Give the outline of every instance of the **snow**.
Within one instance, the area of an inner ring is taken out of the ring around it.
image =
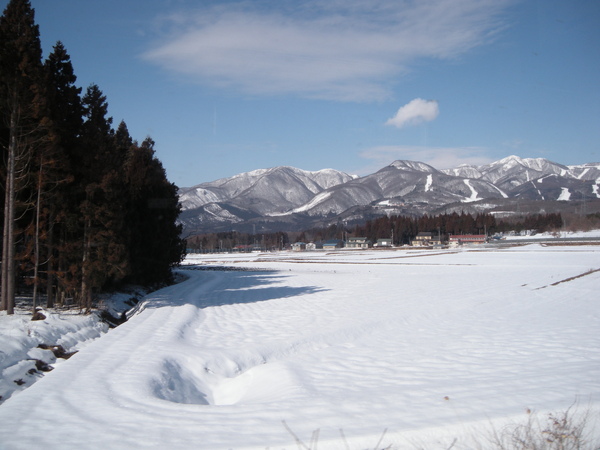
[[[537,179],[538,183],[541,184],[542,184],[544,179],[552,177],[556,177],[556,175],[555,174],[551,174],[549,175],[543,176]]]
[[[504,198],[508,198],[509,196],[502,190],[496,186],[492,184],[490,185],[495,188],[502,196]]]
[[[536,239],[545,240],[550,238],[575,239],[588,239],[593,240],[600,239],[600,230],[593,230],[589,231],[579,231],[575,232],[569,231],[564,231],[550,232],[538,233],[534,235],[529,235],[529,234],[521,236],[519,235],[506,235],[504,238],[507,240],[520,240],[524,239],[529,240]]]
[[[183,210],[198,208],[206,204],[216,202],[222,200],[217,194],[209,190],[199,187],[189,191],[182,194],[180,198],[180,202]]]
[[[434,167],[419,161],[397,160],[393,162],[387,167],[394,167],[400,170],[412,170],[421,172],[432,173],[438,171]]]
[[[562,187],[561,190],[561,192],[557,200],[560,201],[566,201],[570,200],[571,194],[568,188]]]
[[[307,444],[317,429],[319,449],[373,448],[385,432],[380,447],[475,449],[471,440],[491,427],[528,419],[526,411],[564,411],[575,402],[596,412],[600,404],[600,313],[597,296],[600,279],[600,245],[546,246],[538,245],[434,251],[414,249],[260,254],[190,255],[181,270],[188,280],[148,295],[133,312],[129,321],[95,340],[32,386],[0,405],[0,425],[3,449],[38,448],[87,449],[166,448],[232,449],[301,448],[286,427]],[[230,267],[239,270],[205,270]]]
[[[431,188],[433,180],[433,178],[432,174],[428,174],[427,177],[425,187],[425,192],[428,192]]]
[[[47,319],[36,321],[31,321],[31,314],[22,312],[9,316],[3,312],[0,318],[0,404],[7,399],[38,381],[42,375],[39,371],[34,371],[36,360],[42,361],[47,364],[54,364],[58,361],[51,350],[39,348],[40,345],[51,346],[61,345],[66,352],[74,352],[79,350],[91,341],[99,337],[108,331],[108,326],[99,321],[96,315],[62,314],[51,313],[41,310]]]
[[[541,200],[545,200],[545,199],[542,193],[538,187],[536,185],[534,181],[531,181],[531,183],[534,188],[537,192]]]
[[[588,167],[584,169],[577,177],[579,179],[581,179],[589,172],[590,168]]]
[[[464,179],[463,181],[467,187],[471,190],[471,196],[463,200],[463,202],[473,202],[478,200],[478,194],[476,190],[473,187],[468,179]]]
[[[322,192],[318,194],[306,204],[292,210],[292,211],[279,214],[271,214],[271,216],[276,216],[285,215],[291,213],[300,213],[308,211],[319,204],[323,202],[330,197],[331,197],[332,193],[331,191],[325,191],[327,192]]]

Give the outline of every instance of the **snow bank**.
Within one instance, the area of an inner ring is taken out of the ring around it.
[[[41,312],[47,319],[36,321],[31,321],[31,313],[17,310],[16,314],[9,316],[4,312],[0,312],[0,404],[14,394],[30,386],[42,377],[44,372],[52,368],[43,367],[40,371],[40,361],[47,365],[58,363],[55,354],[49,349],[38,348],[40,346],[50,347],[60,346],[68,353],[78,351],[91,341],[106,333],[108,329],[107,325],[99,321],[96,315],[83,316],[76,314],[57,314],[42,310]]]

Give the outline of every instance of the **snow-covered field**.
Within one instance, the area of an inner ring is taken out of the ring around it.
[[[401,250],[212,255],[191,255],[182,269],[188,280],[147,296],[127,322],[94,341],[37,382],[0,406],[0,449],[36,448],[89,449],[149,448],[256,449],[299,449],[291,431],[309,447],[312,437],[320,449],[374,448],[382,436],[380,448],[474,448],[473,440],[508,423],[527,421],[529,409],[543,415],[550,411],[564,411],[572,405],[591,412],[596,424],[600,405],[600,245],[547,246],[534,244],[507,248],[477,248],[453,250]],[[233,267],[241,270],[200,270]]]

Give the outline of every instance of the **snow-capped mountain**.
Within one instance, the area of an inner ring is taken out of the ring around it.
[[[580,180],[592,180],[597,181],[600,177],[600,163],[586,163],[588,164],[568,166],[570,175]]]
[[[542,158],[520,158],[516,156],[510,156],[487,165],[478,167],[479,172],[483,175],[479,178],[493,183],[500,188],[508,191],[529,181],[534,180],[546,175],[553,174],[562,176],[566,176],[569,171],[568,167],[558,164]]]
[[[315,172],[311,172],[289,167],[276,167],[268,169],[261,169],[206,183],[182,190],[180,194],[180,200],[184,209],[198,208],[207,204],[226,201],[243,208],[249,204],[255,205],[253,209],[260,213],[272,212],[287,206],[291,207],[304,203],[323,190],[352,179],[350,175],[330,169]]]
[[[458,202],[469,202],[489,198],[496,198],[507,197],[505,193],[487,181],[457,177],[446,174],[424,163],[408,161],[396,161],[373,174],[338,185],[322,193],[306,204],[294,209],[291,213],[297,213],[302,212],[312,216],[328,214],[340,214],[353,206],[364,206],[386,202],[396,204],[413,204],[422,203],[432,206],[438,206],[449,203]]]
[[[511,156],[486,165],[476,166],[463,165],[455,168],[440,170],[419,161],[396,161],[374,173],[363,177],[357,177],[332,169],[311,172],[285,166],[257,170],[187,188],[181,189],[180,196],[182,207],[181,221],[188,232],[203,232],[239,228],[256,228],[257,224],[264,229],[292,229],[339,220],[359,220],[366,215],[389,214],[420,214],[438,211],[442,208],[461,209],[481,205],[479,210],[515,199],[553,201],[591,200],[600,198],[600,163],[566,166],[541,158],[522,158]]]
[[[206,183],[180,190],[180,200],[182,207],[182,213],[180,219],[188,229],[205,229],[223,224],[235,224],[268,215],[288,211],[309,202],[318,194],[325,190],[354,179],[355,177],[333,169],[326,169],[318,171],[306,171],[291,167],[281,166],[268,169],[261,169]]]

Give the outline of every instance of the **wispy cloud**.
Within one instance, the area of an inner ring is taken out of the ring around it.
[[[434,120],[439,114],[439,109],[438,102],[434,100],[425,100],[418,98],[413,100],[399,109],[394,117],[390,118],[385,124],[401,128],[408,125],[415,125]]]
[[[443,169],[456,167],[462,164],[481,165],[489,163],[494,160],[487,155],[487,150],[480,147],[436,147],[391,145],[393,146],[379,146],[370,148],[363,151],[359,154],[360,157],[371,161],[357,172],[362,175],[371,173],[384,167],[396,160],[406,160],[423,162],[432,166],[437,169]]]
[[[501,27],[499,16],[509,0],[436,0],[421,2],[393,0],[297,1],[280,0],[271,2],[227,2],[192,11],[173,13],[163,18],[171,30],[162,41],[143,54],[144,58],[172,72],[183,74],[200,83],[254,95],[292,94],[303,97],[351,101],[373,101],[387,98],[394,82],[421,58],[453,58],[489,40],[490,36]]]

